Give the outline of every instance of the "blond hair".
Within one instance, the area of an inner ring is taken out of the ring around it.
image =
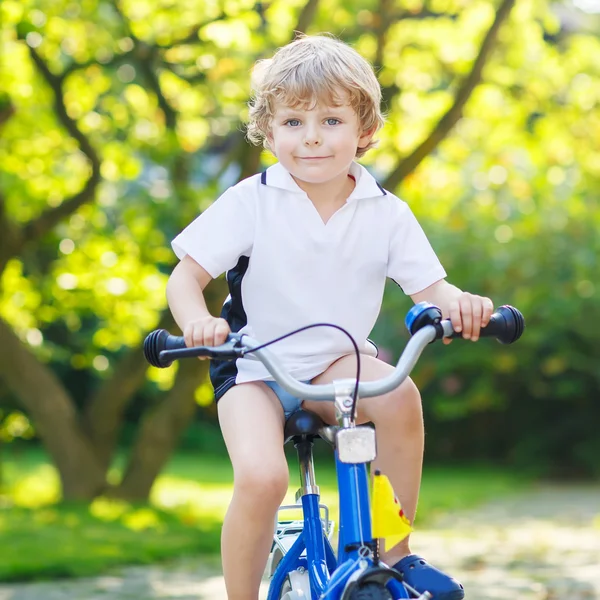
[[[357,114],[361,129],[360,133],[375,132],[383,126],[384,120],[380,107],[381,101],[381,89],[371,65],[350,46],[328,35],[317,35],[301,37],[279,49],[272,58],[258,61],[252,72],[253,96],[249,104],[249,121],[247,125],[247,137],[254,144],[262,144],[269,149],[267,138],[276,106],[281,105],[311,109],[320,103],[333,106],[341,104],[340,89],[348,94],[349,104]],[[361,157],[378,142],[371,140],[367,147],[357,148],[356,156]]]

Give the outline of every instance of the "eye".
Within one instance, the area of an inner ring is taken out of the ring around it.
[[[301,124],[299,120],[297,119],[288,119],[284,124],[289,126],[292,127],[297,127]]]
[[[335,118],[329,118],[325,121],[327,125],[334,126],[341,123],[341,122],[339,119]]]

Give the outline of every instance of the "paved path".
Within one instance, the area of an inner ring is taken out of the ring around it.
[[[546,485],[508,500],[493,502],[471,512],[447,515],[430,529],[419,531],[414,537],[413,550],[424,555],[433,563],[448,569],[463,582],[467,591],[466,600],[579,600],[600,599],[600,487],[563,487]],[[191,600],[227,600],[217,559],[184,559],[170,565],[126,568],[107,576],[77,580],[31,584],[0,585],[0,600],[143,600],[166,599]],[[263,587],[263,599],[266,592],[266,582]]]

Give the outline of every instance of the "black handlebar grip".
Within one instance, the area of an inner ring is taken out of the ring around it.
[[[524,317],[520,311],[509,305],[500,306],[497,311],[493,313],[488,324],[484,327],[480,329],[480,337],[495,337],[501,344],[511,344],[519,339],[524,331],[525,325]],[[462,337],[462,333],[456,333],[449,337]]]
[[[146,360],[153,366],[162,368],[167,367],[173,362],[169,360],[161,360],[160,353],[165,350],[181,349],[186,347],[185,341],[183,337],[170,335],[165,329],[158,329],[150,333],[145,339],[143,349]]]

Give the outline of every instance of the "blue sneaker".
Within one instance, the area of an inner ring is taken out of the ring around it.
[[[411,554],[398,561],[392,568],[402,574],[405,582],[416,590],[421,593],[428,591],[432,596],[434,600],[462,600],[464,597],[464,588],[458,581],[431,565],[424,559],[417,555]]]

